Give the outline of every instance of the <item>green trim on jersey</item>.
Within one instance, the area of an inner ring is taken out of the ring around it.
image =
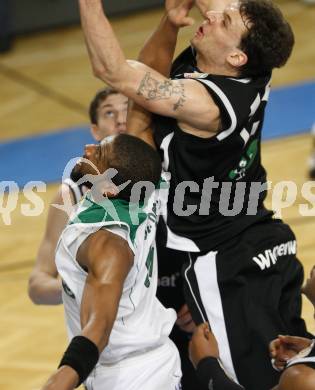
[[[137,229],[146,219],[148,215],[144,210],[144,204],[133,204],[120,199],[110,199],[106,198],[99,203],[95,203],[91,198],[91,194],[87,193],[79,207],[78,211],[72,220],[69,221],[69,224],[78,224],[76,223],[93,224],[103,222],[107,225],[118,225],[123,228],[128,229],[131,241],[134,243]],[[109,223],[113,221],[113,224]]]

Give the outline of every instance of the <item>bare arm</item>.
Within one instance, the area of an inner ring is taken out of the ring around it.
[[[315,388],[315,374],[314,369],[302,364],[290,367],[281,375],[279,384],[276,390],[297,390],[295,389],[304,390],[311,390]]]
[[[151,112],[175,118],[180,121],[201,130],[210,131],[217,127],[219,119],[219,110],[203,86],[193,80],[170,80],[147,66],[136,62],[127,62],[110,25],[102,9],[101,0],[79,0],[82,23],[88,50],[95,75],[133,100],[142,107]]]
[[[190,10],[193,4],[193,0],[166,0],[165,5],[165,13],[156,29],[145,43],[138,57],[138,61],[150,67],[167,77],[169,76],[176,46],[179,28],[193,24],[193,19],[188,16]],[[128,133],[138,137],[142,139],[151,145],[155,147],[151,127],[151,113],[146,110],[132,101],[130,101],[129,106],[127,123]]]
[[[133,264],[133,255],[126,241],[114,234],[106,231],[99,231],[91,236],[81,247],[78,254],[78,260],[82,265],[87,267],[89,273],[86,282],[81,305],[81,324],[83,329],[82,335],[88,338],[96,344],[101,353],[107,344],[116,317],[124,282]]]
[[[90,236],[80,247],[77,256],[77,260],[80,264],[88,269],[88,276],[86,280],[81,305],[81,321],[82,331],[81,335],[87,338],[95,344],[100,354],[106,346],[116,317],[121,296],[124,282],[133,263],[133,255],[126,241],[112,233],[101,230]],[[65,365],[58,369],[56,373],[52,375],[42,390],[70,390],[74,389],[78,382],[78,375],[75,370]]]
[[[188,16],[194,2],[193,0],[165,0],[165,12],[158,26],[145,43],[139,54],[138,60],[148,66],[156,70],[165,76],[169,76],[176,46],[179,29],[183,27],[192,25],[195,21],[190,17]]]
[[[58,240],[68,220],[68,216],[67,213],[54,207],[52,204],[63,204],[62,191],[66,192],[73,202],[72,194],[68,186],[62,185],[55,196],[49,209],[44,236],[41,242],[34,267],[29,278],[28,287],[28,295],[35,304],[56,305],[62,303],[61,292],[61,281],[58,277],[58,273],[55,263],[55,251]]]

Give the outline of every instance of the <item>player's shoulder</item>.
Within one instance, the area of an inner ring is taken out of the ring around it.
[[[304,364],[299,364],[290,367],[285,370],[281,377],[279,385],[279,390],[289,388],[294,388],[298,389],[304,387],[302,388],[306,390],[310,390],[314,389],[315,377],[315,372],[314,368],[309,367]]]
[[[81,249],[84,253],[89,254],[89,257],[96,258],[100,257],[105,258],[113,258],[122,257],[128,260],[133,261],[133,253],[129,246],[127,241],[120,236],[105,229],[101,229],[91,234],[88,238],[83,244]]]
[[[121,246],[125,247],[125,245],[129,246],[128,245],[127,241],[120,236],[104,228],[97,231],[93,233],[89,236],[90,240],[88,241],[90,241],[89,245],[93,246],[96,245],[106,247],[113,247],[113,248],[118,245]]]

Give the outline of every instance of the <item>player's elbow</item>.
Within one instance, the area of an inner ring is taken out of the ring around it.
[[[31,300],[34,304],[39,305],[43,304],[42,294],[41,296],[40,291],[40,290],[37,283],[36,276],[32,275],[31,275],[28,282],[28,295]]]
[[[109,69],[101,63],[92,66],[93,75],[113,88],[120,91],[119,87],[122,83],[122,76],[119,71],[118,72],[116,68],[111,70]],[[121,69],[121,66],[117,68]]]
[[[100,64],[95,65],[97,64],[92,63],[92,69],[93,75],[97,78],[102,78],[106,72],[105,71],[104,67]]]
[[[93,75],[97,78],[108,83],[109,76],[109,72],[101,65],[93,65],[92,68]]]
[[[37,305],[58,305],[62,303],[62,292],[61,283],[60,279],[56,276],[48,274],[38,271],[40,272],[33,272],[29,278],[28,287],[28,294],[32,302]]]

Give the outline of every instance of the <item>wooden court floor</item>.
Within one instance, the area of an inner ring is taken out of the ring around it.
[[[103,85],[92,77],[80,29],[76,26],[19,38],[15,42],[14,48],[10,53],[0,56],[0,142],[11,139],[87,123],[86,108],[94,92]],[[45,212],[37,217],[24,217],[21,212],[21,205],[26,201],[23,193],[19,194],[18,207],[12,214],[11,225],[5,225],[0,213],[0,390],[37,390],[55,367],[67,343],[64,327],[62,307],[34,306],[27,297],[27,281],[43,231],[48,203],[56,189],[56,185],[48,185],[46,193],[40,194],[45,204]],[[294,203],[283,211],[283,217],[297,234],[299,255],[307,274],[314,263],[315,245],[314,241],[315,221],[314,217],[301,216],[298,205],[306,203],[301,193],[302,184],[307,181],[307,158],[311,149],[311,140],[309,134],[265,142],[263,146],[263,157],[273,189],[280,180],[294,181],[297,187],[297,197]],[[280,0],[280,5],[292,24],[296,35],[296,45],[293,55],[285,69],[275,72],[273,86],[290,84],[315,78],[315,44],[313,38],[315,34],[315,7],[308,7],[296,0]],[[114,27],[128,57],[133,59],[161,14],[160,9],[113,20]],[[305,302],[304,314],[311,330],[315,331],[312,308]],[[186,29],[181,35],[178,51],[183,48],[193,29]],[[272,192],[267,202],[271,204]],[[274,201],[280,198],[274,195]]]

